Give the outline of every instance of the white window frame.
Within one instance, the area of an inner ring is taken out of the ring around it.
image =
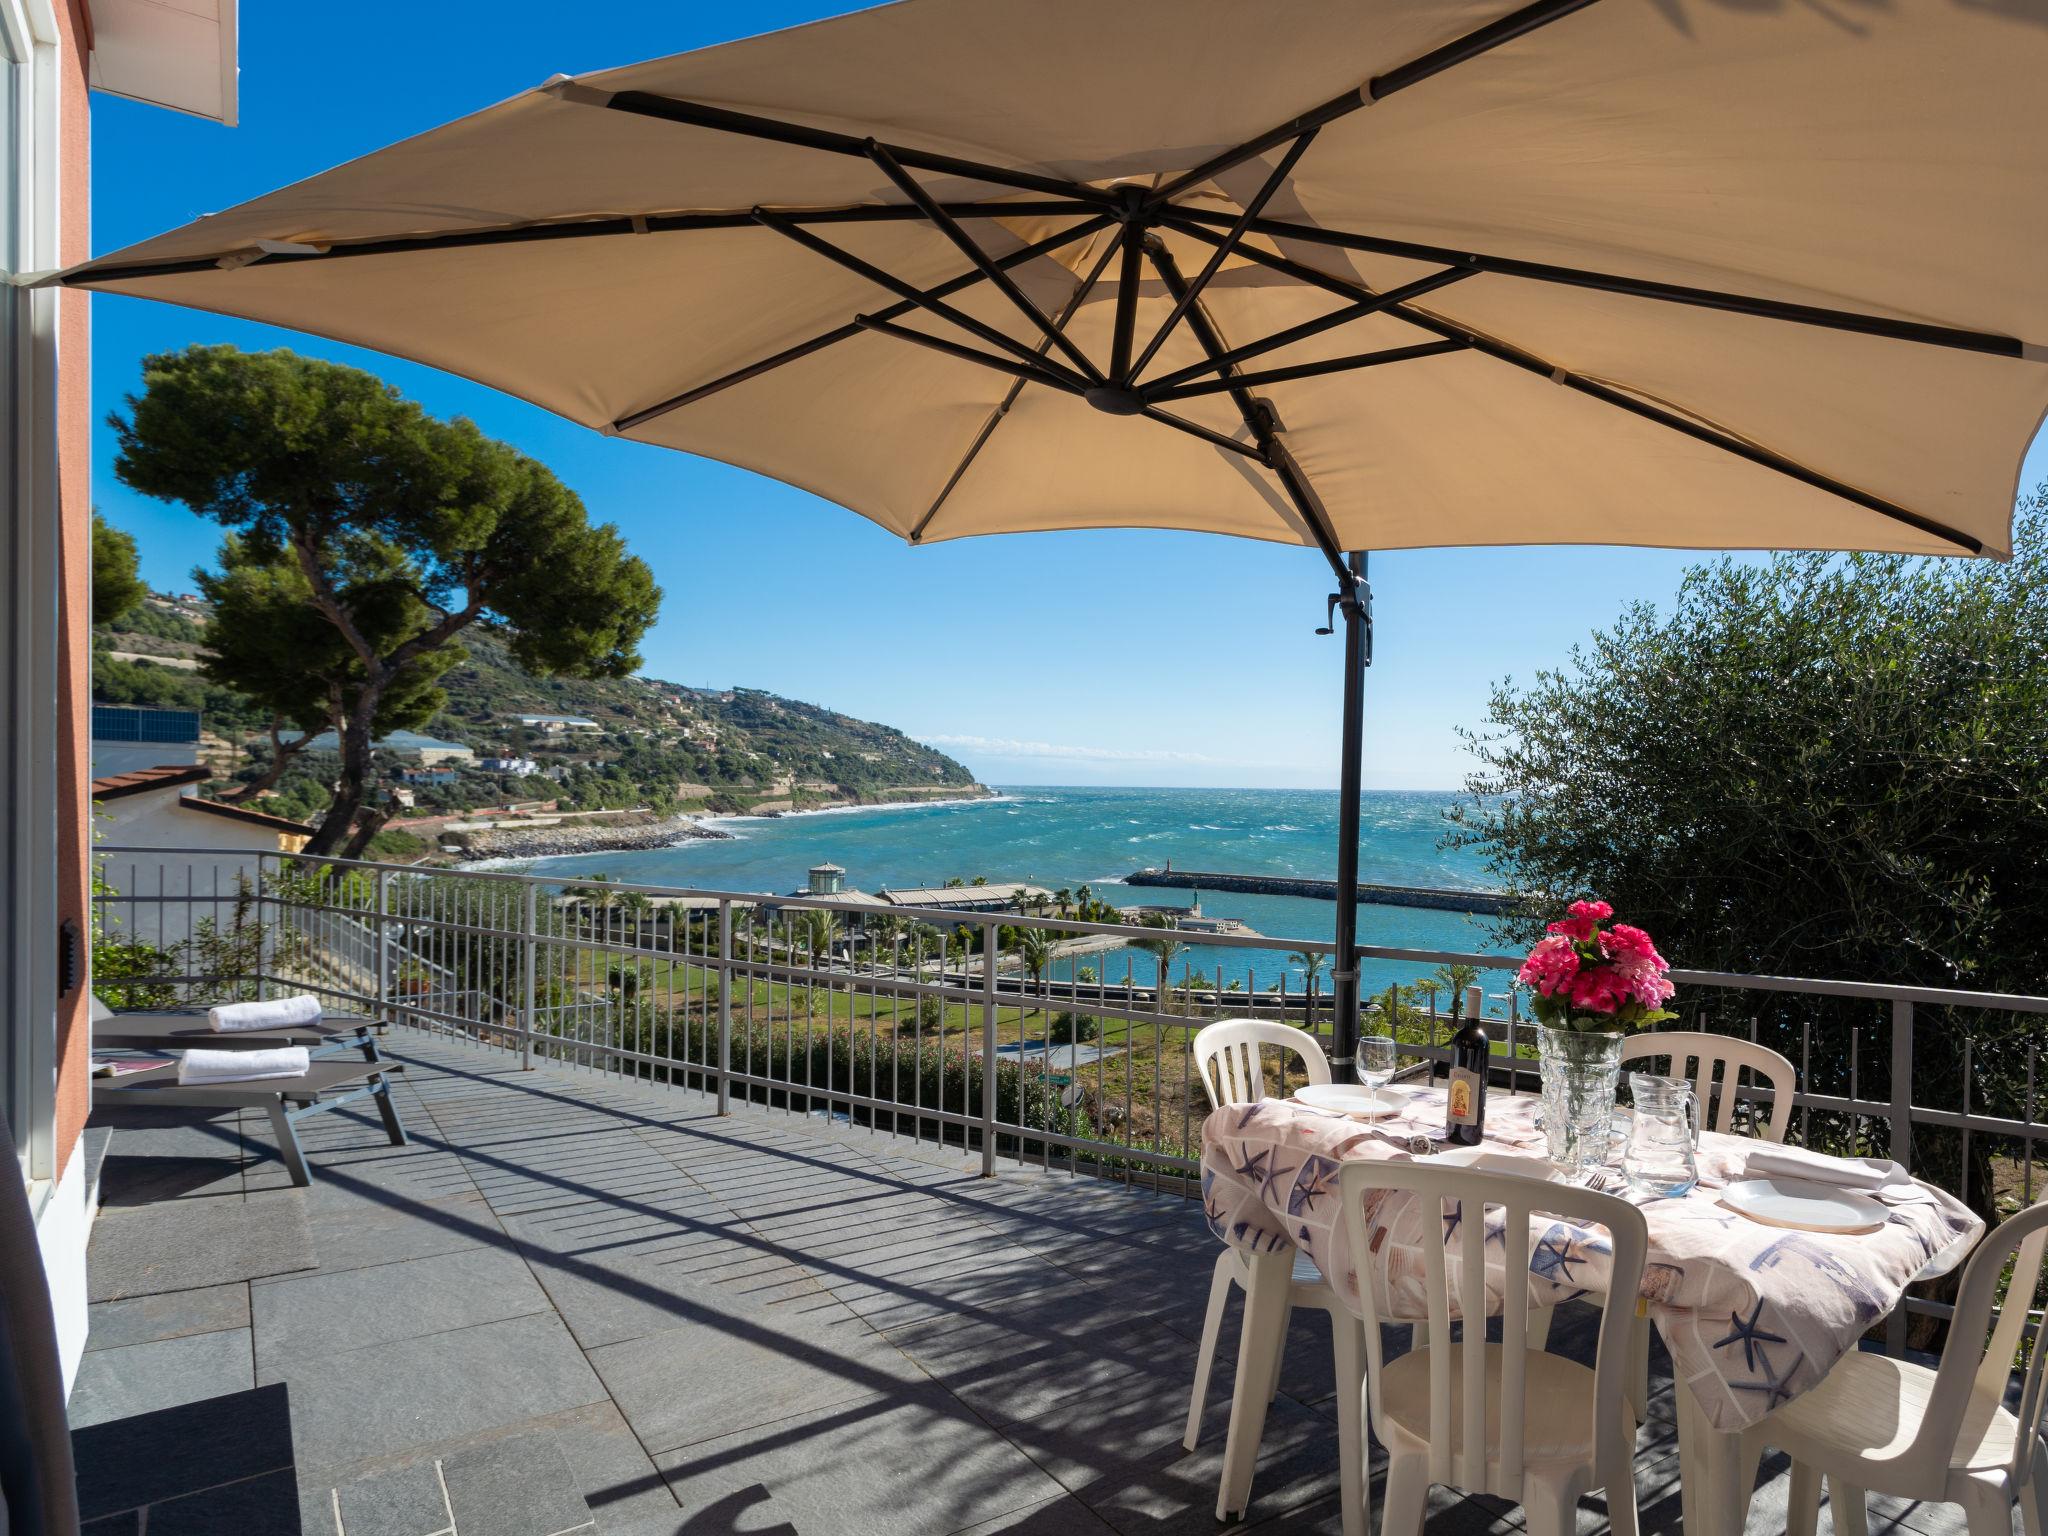
[[[33,1187],[56,1177],[57,965],[58,724],[60,711],[62,509],[59,500],[57,416],[58,310],[55,293],[10,284],[0,294],[13,310],[14,343],[0,358],[0,438],[6,457],[0,473],[0,537],[8,557],[0,619],[0,687],[6,698],[5,751],[0,753],[0,1027],[0,1079],[21,1172]],[[0,227],[0,259],[9,277],[51,269],[60,263],[60,36],[51,0],[0,0],[0,58],[14,75],[13,118],[0,151],[13,154],[9,204]]]

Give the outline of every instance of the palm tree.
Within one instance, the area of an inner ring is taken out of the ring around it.
[[[1067,888],[1059,888],[1054,895],[1054,901],[1063,915],[1068,914],[1072,901],[1072,891]]]
[[[1433,997],[1438,988],[1447,989],[1450,995],[1451,1018],[1454,1023],[1461,1021],[1468,989],[1478,983],[1479,971],[1477,967],[1460,964],[1447,964],[1437,968],[1422,983]]]
[[[1305,990],[1312,994],[1316,991],[1321,970],[1329,961],[1329,956],[1318,951],[1301,950],[1288,953],[1285,958],[1289,965],[1300,967],[1304,974]]]
[[[1055,955],[1059,941],[1056,934],[1047,929],[1026,929],[1021,936],[1018,947],[1020,956],[1035,985],[1042,985],[1045,973]]]
[[[839,922],[837,914],[828,910],[808,909],[796,915],[792,925],[792,938],[802,944],[811,957],[829,957],[839,934]]]
[[[1160,1011],[1167,1011],[1169,999],[1169,972],[1172,962],[1188,949],[1187,943],[1179,939],[1171,917],[1160,913],[1150,913],[1144,918],[1142,926],[1157,931],[1156,936],[1132,940],[1134,946],[1151,954],[1158,961],[1158,980],[1156,995]]]

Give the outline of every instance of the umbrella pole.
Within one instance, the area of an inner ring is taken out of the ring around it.
[[[1347,555],[1348,579],[1336,600],[1343,621],[1345,645],[1336,905],[1331,1066],[1337,1080],[1348,1080],[1352,1074],[1360,1004],[1357,946],[1357,891],[1365,670],[1371,663],[1372,641],[1371,591],[1366,579],[1366,555],[1355,551]]]

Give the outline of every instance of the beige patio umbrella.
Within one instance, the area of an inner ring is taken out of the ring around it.
[[[1019,530],[1141,526],[1197,529],[1319,547],[1335,572],[1347,647],[1340,890],[1356,883],[1358,749],[1370,618],[1360,550],[1454,545],[1580,543],[2006,554],[2020,459],[2048,405],[2048,0],[1740,3],[1718,0],[1543,0],[1515,11],[1476,0],[911,0],[814,25],[540,87],[467,118],[79,268],[63,281],[267,321],[410,357],[490,384],[597,429],[733,462],[817,492],[916,542]],[[1337,902],[1339,1059],[1357,1010],[1353,904]]]

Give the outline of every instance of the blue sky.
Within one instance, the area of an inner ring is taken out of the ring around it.
[[[743,470],[598,435],[465,380],[311,337],[105,294],[94,299],[94,395],[101,417],[137,384],[142,356],[196,342],[284,346],[372,369],[440,414],[462,414],[548,464],[649,561],[667,594],[661,621],[643,646],[649,674],[691,684],[759,686],[891,723],[953,752],[990,783],[1333,786],[1336,777],[1339,641],[1315,637],[1329,578],[1315,552],[1199,536],[1130,531],[979,538],[915,550],[847,511]],[[840,5],[616,3],[563,10],[537,1],[406,6],[365,1],[347,8],[245,4],[241,19],[241,127],[229,129],[103,96],[94,98],[94,250],[110,250],[303,177],[566,73],[577,73],[703,46],[849,8]],[[1482,722],[1489,682],[1551,664],[1633,598],[1667,599],[1692,556],[1651,550],[1411,551],[1374,558],[1379,657],[1368,681],[1367,787],[1451,787],[1469,767],[1454,728]],[[113,477],[111,432],[96,436],[95,501],[113,522],[138,536],[149,581],[186,591],[192,566],[210,559],[220,531],[177,508],[136,497]],[[2048,449],[2036,442],[2021,484],[2048,479]]]

